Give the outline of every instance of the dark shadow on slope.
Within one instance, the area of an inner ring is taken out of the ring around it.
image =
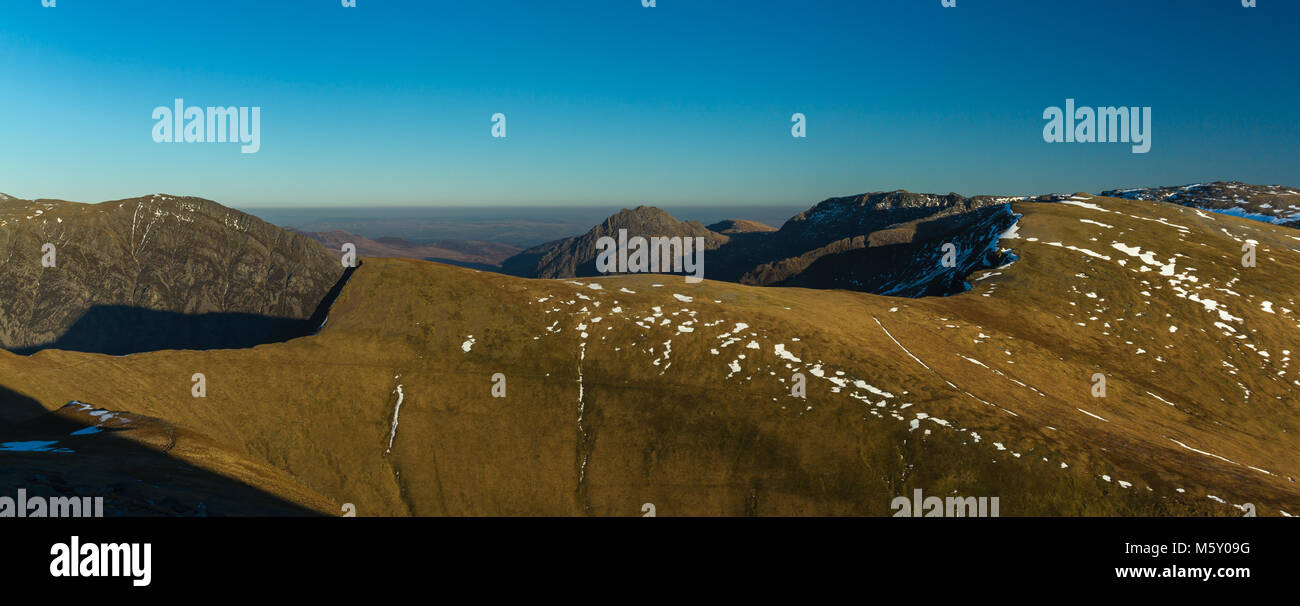
[[[508,275],[527,278],[538,278],[538,264],[548,253],[569,239],[560,239],[544,243],[524,250],[501,262],[499,272]]]
[[[0,431],[4,430],[8,425],[41,413],[45,412],[37,401],[23,394],[0,385]]]
[[[307,322],[309,330],[314,333],[322,328],[334,303],[358,267],[365,264],[359,260],[356,267],[346,268],[343,274],[318,305]]]
[[[20,355],[28,355],[46,349],[117,355],[123,355],[171,349],[182,350],[237,349],[279,342],[313,334],[326,319],[330,307],[341,292],[355,268],[349,268],[321,301],[309,319],[285,318],[245,313],[220,313],[188,314],[121,305],[95,305],[89,309],[61,335],[52,342],[11,350]]]
[[[90,308],[62,335],[52,342],[12,351],[21,355],[28,355],[44,349],[50,349],[116,355],[124,355],[169,349],[183,349],[194,350],[246,348],[265,343],[279,342],[310,334],[312,326],[309,321],[239,313],[186,314],[118,305],[98,305]]]
[[[104,517],[147,516],[319,516],[323,514],[244,483],[194,465],[167,454],[183,440],[186,446],[207,440],[161,420],[125,413],[131,420],[110,426],[111,420],[93,426],[84,410],[74,414],[79,405],[70,404],[58,411],[48,412],[34,399],[0,385],[0,496],[17,502],[22,488],[30,504],[32,497],[59,498],[103,497]],[[5,505],[0,505],[0,515],[17,515],[17,511],[4,511]]]

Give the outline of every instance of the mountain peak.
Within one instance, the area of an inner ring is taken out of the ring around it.
[[[712,232],[695,220],[680,221],[663,209],[652,206],[641,205],[631,209],[623,209],[607,218],[582,237],[616,236],[620,229],[627,229],[630,236],[698,236],[725,241],[726,237]]]
[[[777,229],[768,225],[755,221],[740,219],[728,219],[708,225],[707,229],[714,232],[729,235],[743,233],[768,232],[773,232]]]
[[[672,226],[682,223],[665,210],[652,206],[640,205],[632,209],[625,208],[607,218],[603,223],[607,226],[624,228],[661,225],[666,226]]]
[[[706,250],[716,249],[730,240],[729,236],[713,232],[696,220],[680,221],[659,207],[641,205],[631,209],[623,209],[607,218],[583,235],[564,239],[529,249],[502,263],[513,273],[527,277],[550,278],[600,275],[595,266],[597,243],[601,237],[618,237],[620,230],[626,230],[629,237],[703,237]]]

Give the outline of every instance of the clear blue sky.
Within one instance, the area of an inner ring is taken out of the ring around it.
[[[1022,194],[1229,179],[1300,186],[1300,49],[1300,1],[1264,0],[1249,10],[1235,0],[959,0],[957,8],[943,9],[939,0],[659,0],[653,9],[636,0],[358,0],[358,8],[341,8],[339,0],[57,0],[56,8],[43,8],[39,0],[0,0],[0,190],[17,196],[95,201],[159,192],[198,195],[235,206],[573,204],[810,204],[829,196],[897,188],[933,192]],[[1152,106],[1154,122],[1152,152],[1132,155],[1124,144],[1044,144],[1042,111],[1071,97],[1083,105]],[[152,110],[180,96],[196,105],[261,106],[261,152],[241,155],[236,144],[154,144]],[[808,138],[790,137],[790,115],[807,114]],[[494,112],[507,114],[508,138],[489,137]]]

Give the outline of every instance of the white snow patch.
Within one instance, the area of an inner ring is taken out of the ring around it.
[[[390,453],[398,426],[398,416],[400,411],[400,407],[404,400],[403,385],[399,384],[396,388],[396,392],[398,395],[398,399],[396,403],[390,429],[390,434],[386,453]]]
[[[1088,224],[1092,224],[1106,228],[1113,228],[1113,226],[1096,221],[1088,219],[1080,219],[1080,222]]]
[[[779,358],[798,363],[802,360],[795,356],[790,352],[786,350],[784,344],[776,344],[774,347],[774,353]]]
[[[1071,205],[1098,211],[1103,212],[1111,212],[1095,204],[1077,201],[1072,199],[1067,200],[1062,200],[1058,203]]]
[[[1104,422],[1110,422],[1105,419],[1093,413],[1080,408],[1075,408],[1080,412]]]

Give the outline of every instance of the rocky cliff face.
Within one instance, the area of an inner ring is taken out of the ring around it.
[[[1005,207],[1008,200],[984,196],[968,198],[952,193],[945,195],[921,194],[898,190],[828,199],[795,216],[759,245],[736,253],[731,265],[745,267],[742,274],[732,279],[745,283],[765,285],[783,284],[817,288],[844,288],[884,294],[921,296],[929,287],[907,288],[900,292],[889,292],[905,278],[898,271],[904,269],[922,276],[935,276],[929,259],[938,262],[941,246],[966,229],[975,232],[963,236],[965,248],[956,268],[963,269],[969,254],[986,249],[990,242],[982,235],[987,229],[973,227],[987,217],[977,211],[996,206]],[[819,269],[812,274],[801,275],[816,263]],[[952,287],[938,289],[949,295]],[[1009,216],[1005,211],[988,216]],[[1000,227],[999,233],[1010,227],[1009,223]],[[846,256],[850,251],[865,251]],[[960,285],[964,272],[956,280]]]
[[[290,233],[249,215],[201,198],[158,195],[91,204],[51,200],[0,199],[0,308],[0,347],[26,354],[47,347],[118,354],[157,349],[241,347],[310,333],[312,316],[343,274],[343,267],[331,252],[306,236]]]
[[[971,288],[966,277],[977,271],[999,267],[1015,261],[1015,255],[999,247],[999,240],[1016,224],[1017,216],[1004,204],[951,215],[921,220],[862,236],[846,238],[780,263],[765,265],[748,274],[742,281],[754,283],[854,290],[903,297],[944,296],[963,292]],[[945,255],[950,253],[950,264],[945,264]]]
[[[986,196],[967,198],[954,193],[943,195],[914,193],[898,190],[828,199],[793,217],[779,229],[770,245],[780,249],[780,254],[791,256],[847,238],[869,234],[890,226],[924,219],[957,215],[998,203],[997,199]]]

